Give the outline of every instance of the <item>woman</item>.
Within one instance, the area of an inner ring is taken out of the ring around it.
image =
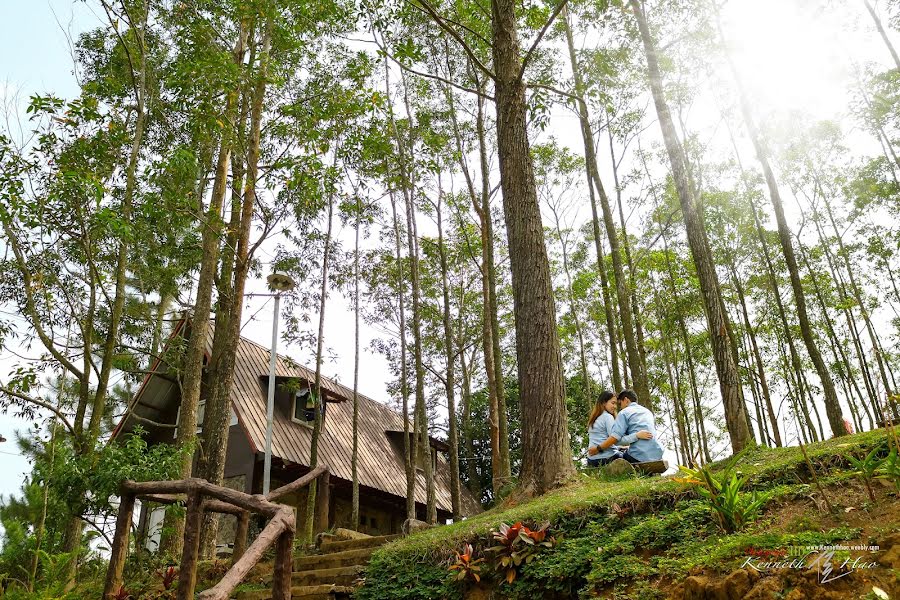
[[[600,394],[588,419],[589,451],[588,467],[597,467],[605,465],[614,460],[622,457],[622,453],[614,446],[596,453],[597,447],[609,438],[609,432],[613,425],[615,419],[616,403],[616,394],[609,390],[604,390]],[[625,440],[621,443],[630,443]],[[591,455],[592,450],[595,454]]]
[[[608,437],[616,418],[617,398],[616,394],[609,390],[604,390],[600,394],[589,417],[588,424],[589,443],[588,452],[588,464],[591,468],[605,465],[618,458],[622,458],[623,454],[619,449],[613,446],[604,450],[598,448]],[[634,434],[624,436],[617,444],[624,445],[629,445],[633,443],[640,437],[650,437],[649,432],[642,431]]]

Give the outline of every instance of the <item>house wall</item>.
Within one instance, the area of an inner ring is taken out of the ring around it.
[[[360,504],[360,525],[358,531],[370,535],[388,535],[400,532],[402,524],[405,518],[405,508],[401,507],[371,502],[363,500],[361,493]],[[331,524],[331,529],[340,527],[350,529],[354,529],[351,521],[352,511],[352,496],[337,495],[334,500],[334,517]]]
[[[250,446],[246,436],[241,428],[240,424],[230,426],[224,473],[224,477],[228,480],[243,477],[244,487],[229,486],[249,494],[253,494],[254,469],[256,462],[255,454]]]

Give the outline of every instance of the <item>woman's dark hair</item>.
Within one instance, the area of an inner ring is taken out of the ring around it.
[[[638,398],[636,394],[633,390],[629,389],[621,390],[618,395],[618,399],[621,400],[624,398],[628,398],[632,402],[638,403]]]
[[[603,413],[605,404],[612,398],[616,396],[614,392],[608,389],[602,391],[599,395],[589,417],[588,427],[592,427],[597,418]]]

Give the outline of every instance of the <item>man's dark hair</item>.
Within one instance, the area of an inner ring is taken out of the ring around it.
[[[628,398],[632,402],[638,403],[638,398],[635,392],[630,389],[619,391],[618,398],[620,401],[624,398]]]

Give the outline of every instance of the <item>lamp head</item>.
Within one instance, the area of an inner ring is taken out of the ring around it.
[[[291,290],[295,287],[295,281],[288,273],[277,271],[270,274],[267,278],[267,282],[270,289],[276,292],[287,292]]]

